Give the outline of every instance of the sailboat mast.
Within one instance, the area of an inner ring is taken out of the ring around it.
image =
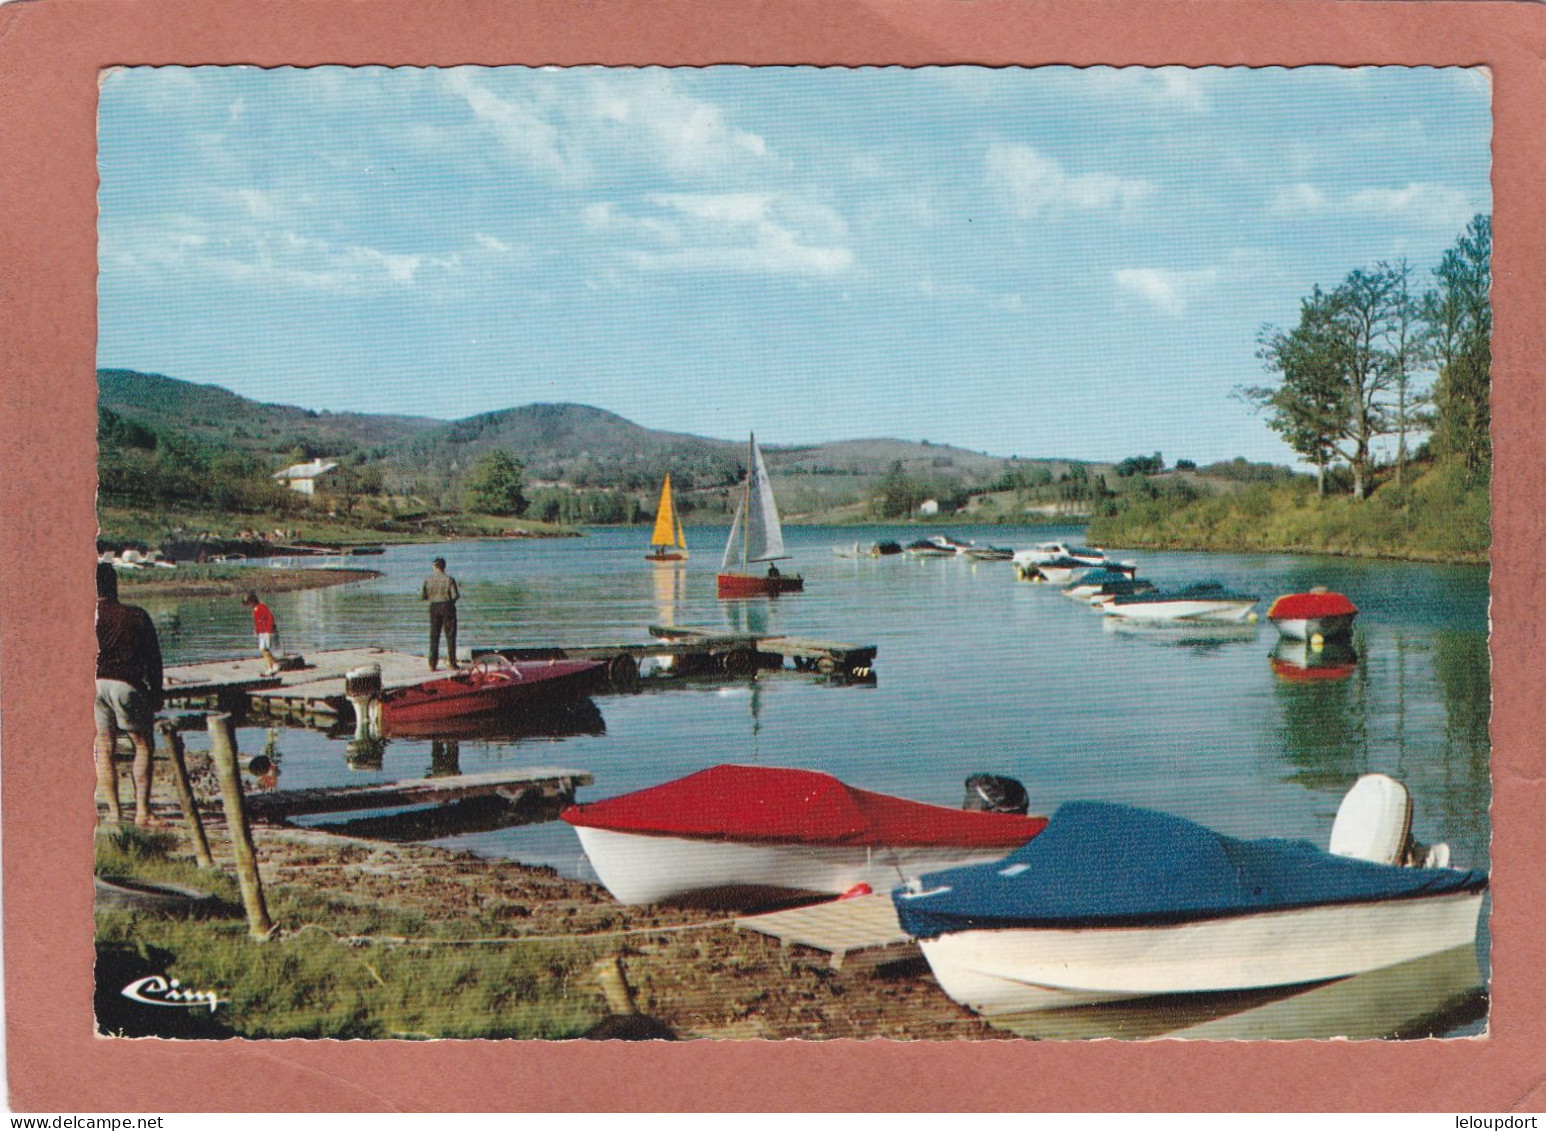
[[[755,474],[755,439],[754,434],[749,434],[749,442],[744,506],[747,520],[743,528],[742,567],[743,572],[747,572],[749,568],[749,539],[751,524],[751,502],[752,480]]]

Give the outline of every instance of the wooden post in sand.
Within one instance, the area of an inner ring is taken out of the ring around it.
[[[185,820],[197,861],[201,867],[213,867],[214,863],[202,822],[188,779],[184,746],[180,734],[170,720],[160,720],[157,725],[167,751],[173,783]]]
[[[223,806],[232,843],[240,888],[252,938],[263,942],[274,930],[265,903],[254,849],[246,817],[235,741],[229,713],[211,713],[207,722],[222,798]]]

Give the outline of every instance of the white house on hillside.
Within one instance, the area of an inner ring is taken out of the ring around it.
[[[925,501],[920,505],[919,510],[921,514],[930,516],[939,514],[939,504],[937,500],[931,499]]]
[[[306,495],[313,495],[316,490],[317,480],[339,466],[334,462],[319,459],[290,466],[274,474],[272,478],[282,481],[293,490]]]

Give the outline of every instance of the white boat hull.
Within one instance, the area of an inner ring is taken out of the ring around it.
[[[1002,859],[1006,848],[967,849],[944,846],[890,848],[839,845],[769,844],[643,835],[576,825],[576,831],[596,876],[621,904],[650,904],[697,893],[730,888],[777,888],[799,893],[841,894],[862,883],[882,892],[923,873]]]
[[[1313,618],[1289,619],[1274,619],[1272,622],[1283,637],[1296,640],[1309,640],[1318,635],[1325,639],[1349,635],[1356,613],[1347,614]]]
[[[1278,911],[1169,925],[1113,928],[1024,928],[962,931],[919,941],[936,979],[950,997],[986,1017],[1168,994],[1254,989],[1305,984],[1369,972],[1474,943],[1483,894],[1478,892]]]
[[[1186,620],[1243,623],[1249,618],[1256,603],[1254,600],[1178,600],[1128,603],[1108,602],[1100,607],[1105,614],[1137,621],[1163,621]]]

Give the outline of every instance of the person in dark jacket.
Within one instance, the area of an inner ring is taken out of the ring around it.
[[[460,596],[457,582],[445,572],[446,560],[438,557],[432,561],[432,572],[421,587],[421,598],[429,602],[430,634],[428,665],[431,671],[438,669],[439,639],[443,631],[446,641],[448,665],[453,669],[459,668],[456,649],[457,631],[457,616],[456,603]]]
[[[98,646],[96,676],[94,753],[99,787],[105,798],[111,822],[123,822],[114,752],[118,733],[127,733],[133,748],[134,823],[143,827],[162,824],[150,812],[154,714],[162,707],[163,686],[161,653],[155,626],[143,608],[119,603],[116,571],[110,563],[98,563],[96,627]]]

